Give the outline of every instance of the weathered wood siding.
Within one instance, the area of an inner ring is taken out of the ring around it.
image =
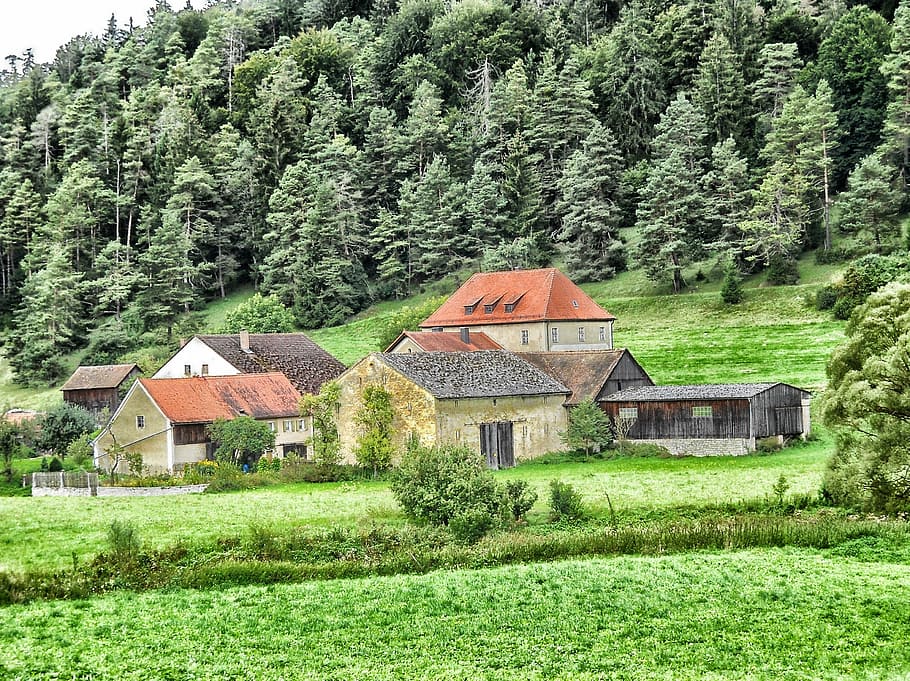
[[[625,352],[613,370],[597,398],[599,400],[618,391],[634,387],[655,385],[648,375],[644,370],[628,353]]]
[[[74,390],[69,390],[63,391],[63,398],[65,402],[83,407],[97,416],[102,410],[106,408],[112,413],[116,410],[120,403],[120,396],[117,388],[94,388],[96,389]]]
[[[804,392],[792,386],[784,384],[778,384],[753,397],[751,401],[754,437],[761,438],[777,435],[797,435],[803,432],[803,420],[801,406]]]
[[[631,439],[682,439],[699,438],[722,439],[750,438],[750,409],[748,399],[736,399],[734,400],[713,400],[650,402],[607,402],[602,404],[604,411],[614,419],[619,415],[620,408],[638,408],[637,419],[630,429],[627,436]],[[708,407],[712,408],[712,417],[693,417],[693,407]]]

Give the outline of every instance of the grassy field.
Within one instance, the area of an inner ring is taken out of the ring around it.
[[[12,681],[63,679],[247,679],[261,681],[303,679],[896,679],[910,674],[910,610],[906,606],[910,565],[867,563],[825,552],[791,549],[651,557],[623,557],[466,571],[444,571],[416,577],[392,577],[206,591],[178,591],[113,595],[87,601],[37,603],[0,609],[0,678]]]
[[[143,541],[158,549],[177,543],[211,543],[219,537],[243,534],[255,523],[284,528],[300,525],[319,527],[338,525],[350,527],[378,522],[404,523],[386,483],[369,481],[326,484],[303,483],[227,494],[168,497],[112,498],[0,497],[0,568],[19,570],[38,567],[64,567],[72,564],[73,555],[84,561],[106,546],[106,532],[114,520],[133,523]],[[629,458],[554,465],[529,464],[496,474],[502,479],[526,479],[538,492],[539,498],[528,518],[532,524],[546,521],[549,480],[557,478],[574,485],[595,513],[605,517],[608,513],[607,494],[620,517],[640,518],[652,514],[665,514],[681,507],[695,507],[771,497],[771,488],[782,474],[789,480],[791,493],[817,492],[829,450],[828,440],[823,439],[767,456],[668,459],[652,458]]]

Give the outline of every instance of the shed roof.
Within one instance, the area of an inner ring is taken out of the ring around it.
[[[629,388],[607,396],[604,400],[609,402],[654,401],[685,401],[739,399],[749,399],[778,385],[787,386],[809,395],[807,391],[782,383],[771,383],[714,384],[694,385],[644,386]]]
[[[244,374],[280,372],[286,375],[301,393],[316,393],[322,384],[337,377],[345,370],[345,366],[338,360],[302,333],[277,333],[273,334],[249,334],[249,352],[242,350],[240,334],[210,335],[197,335],[198,338]]]
[[[500,351],[478,351],[474,352],[384,353],[378,355],[384,363],[425,389],[438,399],[447,399],[541,395],[546,394],[570,394],[569,389],[532,365],[511,353]]]
[[[614,320],[614,316],[601,307],[557,268],[480,273],[473,274],[446,302],[421,324],[421,328],[464,326],[539,321]]]
[[[84,366],[79,366],[73,374],[62,387],[63,391],[113,388],[118,388],[134,369],[138,369],[136,363],[128,364]]]
[[[471,332],[467,343],[463,341],[459,332],[422,332],[404,331],[385,351],[389,352],[400,343],[403,339],[408,338],[425,352],[448,352],[493,350],[503,349],[501,345],[482,332]]]
[[[140,384],[170,421],[177,424],[208,423],[218,418],[233,418],[240,415],[248,415],[258,419],[277,418],[297,415],[300,394],[283,373],[276,372],[260,374],[242,374],[230,376],[212,376],[181,378],[160,378],[140,379]]]
[[[517,353],[519,357],[532,364],[569,388],[573,392],[566,400],[566,405],[575,405],[587,400],[595,400],[600,394],[606,382],[624,355],[629,354],[633,362],[635,361],[626,349],[595,351],[570,351]]]

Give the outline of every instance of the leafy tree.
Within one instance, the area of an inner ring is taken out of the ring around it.
[[[587,458],[596,448],[607,444],[612,440],[612,431],[610,419],[592,400],[585,400],[570,410],[568,428],[562,435],[563,442],[574,449],[583,449]]]
[[[7,483],[12,482],[13,471],[12,466],[12,462],[15,456],[19,453],[21,446],[19,442],[19,434],[16,425],[3,417],[0,421],[0,461],[2,461],[3,468],[0,472],[5,478]]]
[[[238,416],[232,419],[218,418],[208,427],[210,438],[218,445],[215,453],[217,460],[239,466],[243,464],[253,465],[267,451],[274,449],[275,443],[275,433],[269,427],[268,423],[257,420],[250,416]]]
[[[257,291],[253,296],[227,313],[224,324],[218,333],[238,333],[243,330],[253,333],[287,333],[294,330],[294,323],[293,316],[275,295],[263,296]]]
[[[893,284],[869,297],[868,302],[854,312],[846,328],[846,341],[834,351],[827,365],[828,387],[823,405],[824,422],[836,431],[837,451],[829,463],[824,482],[824,491],[835,503],[872,510],[897,512],[910,510],[910,390],[910,285]]]
[[[418,330],[420,324],[445,302],[446,296],[432,297],[417,305],[403,307],[392,315],[383,320],[378,339],[377,348],[383,351],[395,341],[402,332]]]
[[[310,443],[313,449],[315,462],[324,465],[336,465],[340,460],[340,440],[335,419],[340,400],[340,389],[337,383],[331,381],[322,385],[318,394],[312,394],[304,395],[300,403],[300,412],[302,416],[308,417],[312,420],[313,437]]]
[[[361,396],[362,406],[355,415],[354,419],[361,431],[358,437],[354,452],[358,462],[363,468],[371,468],[375,477],[378,471],[390,467],[395,453],[395,448],[392,442],[394,413],[391,394],[381,385],[366,385],[362,391]]]
[[[91,413],[79,406],[67,403],[59,403],[45,414],[41,419],[41,435],[37,444],[40,449],[47,451],[52,451],[61,458],[65,457],[69,445],[81,436],[96,429],[95,420]]]

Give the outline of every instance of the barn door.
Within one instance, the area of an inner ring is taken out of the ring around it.
[[[510,467],[515,466],[514,453],[513,424],[508,421],[497,422],[480,424],[480,433],[481,453],[485,456],[488,467],[494,469]]]

